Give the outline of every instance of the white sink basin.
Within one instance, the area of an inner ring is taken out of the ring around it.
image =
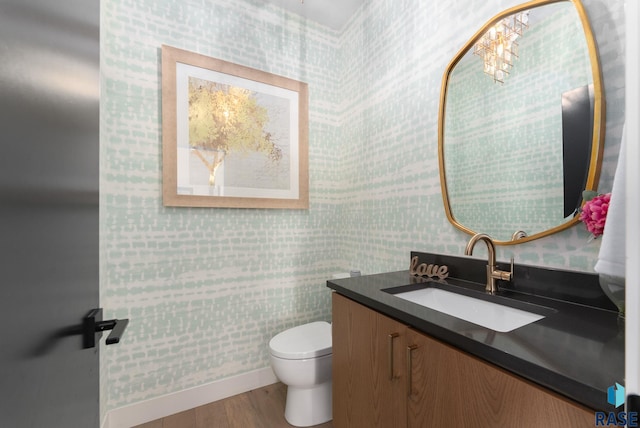
[[[544,318],[546,316],[498,304],[435,288],[426,288],[417,290],[395,294],[395,296],[475,324],[500,332],[508,332]]]

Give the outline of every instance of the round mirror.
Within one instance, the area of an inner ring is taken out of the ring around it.
[[[582,190],[596,190],[601,162],[604,133],[604,98],[595,43],[586,14],[579,0],[537,0],[509,9],[495,16],[472,37],[451,61],[443,77],[439,117],[439,161],[442,192],[447,217],[454,226],[470,234],[487,233],[499,244],[506,245],[529,241],[566,229],[579,221],[576,214],[582,203]]]

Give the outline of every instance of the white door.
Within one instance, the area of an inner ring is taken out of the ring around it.
[[[626,1],[626,127],[627,149],[626,169],[627,175],[627,195],[626,218],[627,231],[626,288],[626,362],[625,373],[626,391],[628,395],[640,395],[640,237],[640,181],[640,127],[639,123],[640,113],[640,31],[640,8],[637,0]],[[640,411],[638,408],[627,410]]]

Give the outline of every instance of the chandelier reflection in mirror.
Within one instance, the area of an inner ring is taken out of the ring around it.
[[[513,65],[513,61],[517,58],[517,49],[518,45],[517,40],[528,27],[528,19],[529,11],[527,10],[508,16],[489,29],[475,44],[473,53],[481,57],[484,64],[484,72],[492,77],[495,82],[503,83]]]

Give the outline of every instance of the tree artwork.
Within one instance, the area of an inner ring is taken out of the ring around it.
[[[253,92],[246,89],[190,77],[189,82],[189,146],[195,153],[209,171],[209,184],[213,187],[215,180],[215,172],[224,159],[225,155],[230,152],[247,153],[254,151],[264,153],[273,162],[279,161],[282,156],[282,151],[276,144],[272,135],[264,129],[269,120],[269,114],[266,108],[259,105]],[[212,160],[206,157],[213,155]]]

